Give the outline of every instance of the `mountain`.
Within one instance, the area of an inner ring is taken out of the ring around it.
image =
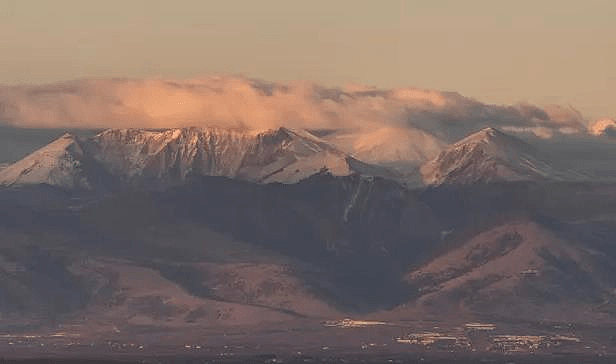
[[[22,159],[0,170],[0,185],[39,184],[43,183],[71,188],[91,188],[91,184],[86,173],[84,166],[85,157],[82,143],[74,136],[67,133],[48,145],[36,151]]]
[[[324,141],[305,131],[296,131],[284,128],[260,133],[218,128],[185,128],[160,130],[130,129],[114,129],[104,131],[90,138],[82,139],[67,133],[55,141],[0,171],[0,185],[46,184],[68,188],[92,189],[100,186],[121,188],[127,186],[153,188],[166,187],[183,183],[197,176],[221,176],[261,183],[281,182],[293,183],[325,170],[334,175],[347,175],[353,173],[373,175],[394,175],[386,169],[360,162],[345,154]]]
[[[413,304],[417,310],[442,315],[446,312],[473,314],[485,317],[490,316],[511,319],[523,317],[527,320],[571,321],[600,320],[602,316],[609,317],[609,312],[615,308],[612,303],[616,298],[612,289],[616,282],[612,275],[616,260],[569,237],[564,239],[543,224],[523,219],[506,222],[480,232],[467,239],[461,244],[412,271],[406,276],[409,283],[417,287],[420,294]]]
[[[561,178],[561,174],[540,158],[539,153],[533,146],[517,138],[493,128],[485,128],[464,138],[450,146],[432,160],[421,166],[421,173],[425,184],[452,184],[485,183],[499,181],[515,181],[530,180],[539,181],[548,179]]]

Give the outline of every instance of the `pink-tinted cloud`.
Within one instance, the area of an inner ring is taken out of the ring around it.
[[[366,86],[351,84],[344,89],[328,88],[312,82],[298,81],[285,83],[264,81],[235,76],[215,76],[190,80],[142,79],[85,79],[46,85],[0,86],[0,120],[13,126],[44,127],[76,127],[95,128],[118,127],[141,127],[158,128],[188,126],[209,126],[242,127],[261,130],[284,126],[298,128],[326,128],[367,129],[411,127],[427,131],[449,142],[484,126],[495,126],[521,132],[541,130],[543,136],[553,133],[585,131],[585,119],[574,109],[555,106],[541,108],[527,103],[510,106],[488,105],[452,92],[406,88],[382,90]]]

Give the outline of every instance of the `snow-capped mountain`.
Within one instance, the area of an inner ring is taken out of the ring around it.
[[[424,164],[421,168],[421,173],[425,184],[444,184],[459,183],[464,184],[500,181],[539,180],[552,179],[561,179],[563,174],[555,170],[538,156],[537,150],[531,145],[515,137],[511,136],[493,128],[486,128],[472,134],[452,145],[442,152],[434,159]]]
[[[132,129],[109,129],[89,139],[81,139],[68,134],[0,171],[0,185],[46,184],[69,188],[82,188],[89,189],[99,185],[163,187],[182,183],[195,176],[221,176],[261,183],[279,182],[294,183],[324,170],[336,176],[354,173],[374,175],[387,174],[387,170],[357,161],[310,133],[282,128],[261,133],[219,128],[182,128],[158,130]]]
[[[0,170],[0,185],[38,184],[43,183],[71,188],[90,188],[91,186],[86,175],[83,163],[85,158],[82,145],[76,137],[67,133],[46,146],[34,152],[22,159]]]

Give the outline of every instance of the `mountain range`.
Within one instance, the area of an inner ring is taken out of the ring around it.
[[[393,176],[394,172],[378,166],[364,163],[340,151],[333,146],[305,131],[295,131],[285,128],[259,133],[229,129],[207,128],[186,128],[182,129],[154,130],[135,129],[107,130],[89,138],[83,139],[71,134],[65,134],[55,141],[0,171],[0,185],[25,185],[46,184],[71,189],[76,188],[81,189],[143,187],[147,189],[167,187],[183,183],[196,176],[221,176],[260,183],[282,182],[293,183],[325,170],[335,175],[348,175],[352,173]]]
[[[397,135],[394,129],[373,134],[354,130],[298,130],[283,128],[263,132],[215,128],[182,128],[178,129],[109,129],[87,138],[66,134],[22,159],[0,169],[0,308],[2,328],[47,327],[60,323],[83,335],[202,328],[224,331],[228,327],[260,327],[310,321],[318,322],[349,316],[390,321],[429,319],[456,322],[487,320],[503,322],[533,321],[601,323],[616,322],[616,250],[612,244],[616,231],[616,182],[600,181],[552,165],[549,154],[529,142],[493,128],[482,129],[450,145],[427,133]]]

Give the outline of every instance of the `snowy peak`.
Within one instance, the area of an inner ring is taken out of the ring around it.
[[[509,139],[506,134],[496,129],[497,128],[488,127],[480,130],[467,136],[459,141],[455,143],[455,145],[472,144],[486,144],[500,143],[501,141],[506,144],[505,140]]]
[[[536,149],[529,144],[517,138],[502,132],[494,128],[485,128],[472,134],[455,143],[454,147],[461,148],[459,147],[466,148],[472,147],[481,149],[490,155],[507,158],[510,154],[513,158],[522,154],[532,155],[536,153]]]
[[[493,128],[485,128],[462,139],[449,147],[435,158],[422,166],[421,171],[424,183],[428,184],[475,183],[483,183],[499,181],[540,180],[551,178],[556,178],[559,174],[537,156],[537,151],[533,146],[519,139]]]
[[[82,148],[81,141],[75,136],[69,133],[66,133],[48,145],[32,153],[21,160],[6,167],[0,171],[0,185],[8,186],[26,184],[35,184],[44,183],[52,185],[59,185],[71,188],[90,188],[91,186],[85,175],[83,163],[84,157],[84,152]]]

